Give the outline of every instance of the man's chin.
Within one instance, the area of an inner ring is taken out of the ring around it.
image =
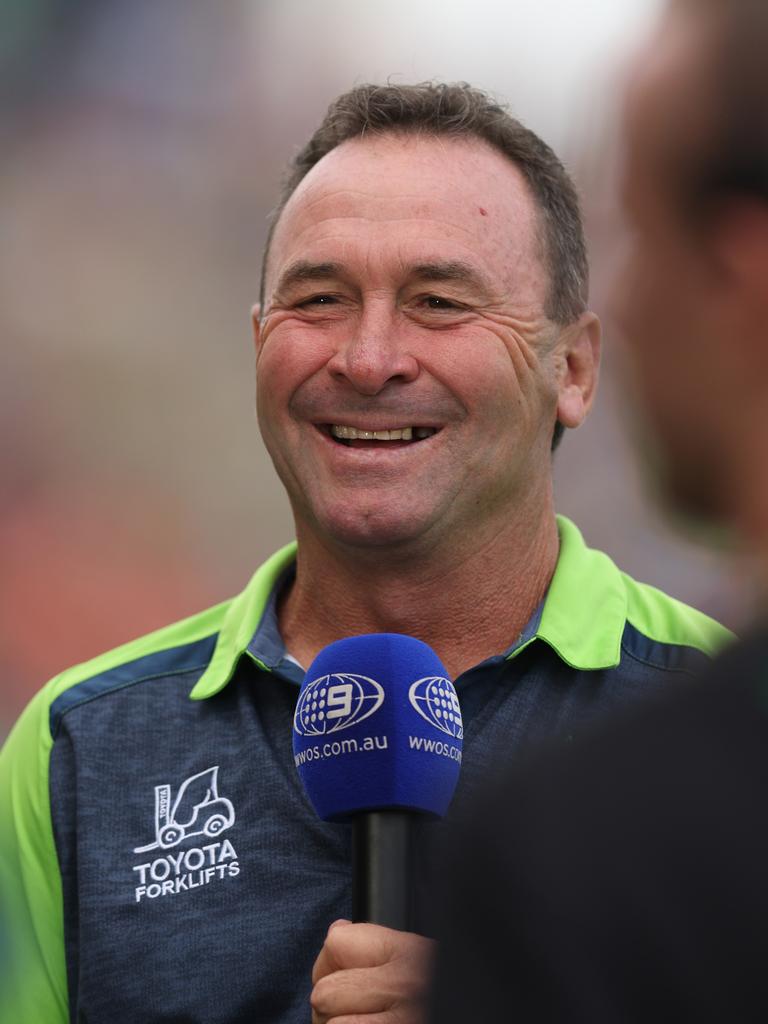
[[[407,516],[398,511],[387,512],[381,509],[369,512],[354,513],[346,508],[341,514],[325,517],[311,528],[314,533],[319,529],[331,542],[339,546],[355,550],[361,554],[367,551],[373,554],[386,552],[389,557],[397,557],[398,552],[411,555],[425,545],[426,538],[430,533],[429,525],[421,517]]]

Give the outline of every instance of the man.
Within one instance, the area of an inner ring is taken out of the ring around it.
[[[720,657],[695,684],[625,720],[615,721],[567,751],[533,761],[494,792],[470,829],[456,870],[463,883],[437,980],[435,1021],[491,1020],[562,1021],[764,1021],[768,1015],[768,887],[764,878],[768,851],[768,643],[763,606],[751,637]],[[679,514],[733,535],[748,551],[764,591],[768,580],[768,293],[768,8],[758,0],[676,0],[637,65],[625,111],[626,165],[623,195],[632,233],[629,259],[615,301],[633,373],[627,379],[652,432],[659,487]]]
[[[292,715],[304,669],[324,645],[343,636],[380,631],[408,632],[430,643],[456,680],[466,726],[458,806],[467,799],[502,736],[508,758],[539,735],[569,735],[582,722],[683,679],[691,659],[721,642],[725,633],[707,618],[622,575],[606,556],[586,548],[573,524],[554,518],[550,450],[564,428],[577,428],[593,403],[600,328],[586,306],[586,260],[575,192],[551,150],[481,93],[464,86],[413,86],[361,87],[338,99],[295,163],[277,212],[264,262],[262,306],[254,314],[260,428],[293,507],[298,544],[275,554],[237,599],[79,667],[52,681],[24,714],[4,753],[2,811],[20,934],[30,933],[23,1020],[99,1020],[306,1021],[310,1003],[315,1022],[371,1014],[379,1023],[419,1019],[431,947],[429,939],[364,924],[332,923],[349,916],[350,864],[348,832],[317,821],[300,789],[290,750]]]

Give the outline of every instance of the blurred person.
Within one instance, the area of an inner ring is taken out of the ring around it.
[[[456,803],[468,800],[503,737],[508,758],[541,736],[564,737],[613,708],[675,685],[727,636],[712,620],[620,572],[607,556],[586,547],[575,525],[554,515],[551,454],[564,429],[579,427],[593,402],[599,362],[599,324],[587,307],[586,255],[575,189],[552,150],[482,93],[467,86],[361,86],[333,102],[326,119],[294,162],[275,215],[264,259],[261,306],[254,313],[260,431],[291,501],[298,540],[262,565],[240,597],[61,674],[35,698],[12,733],[0,761],[0,803],[6,882],[24,960],[14,1021],[80,1020],[297,1021],[371,1018],[380,1023],[420,1021],[433,942],[422,936],[344,920],[350,909],[349,830],[318,821],[300,788],[291,750],[292,717],[304,668],[325,645],[343,636],[382,631],[410,633],[432,645],[456,681],[465,720],[464,765]]]
[[[434,1021],[557,1021],[764,1021],[768,1016],[768,890],[765,867],[768,857],[768,640],[765,605],[760,603],[749,635],[713,662],[700,678],[636,712],[602,724],[566,751],[541,752],[496,785],[466,829],[451,877],[459,888],[436,978]],[[626,145],[623,200],[632,234],[628,259],[613,300],[627,350],[627,397],[642,408],[660,492],[679,516],[730,536],[742,546],[768,591],[768,128],[768,9],[762,0],[674,0],[632,75],[622,122]]]

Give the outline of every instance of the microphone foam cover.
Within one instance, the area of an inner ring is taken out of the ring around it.
[[[461,763],[463,727],[456,691],[436,653],[426,644],[407,635],[380,633],[347,638],[331,644],[320,652],[306,673],[294,715],[293,744],[295,763],[309,798],[321,820],[344,821],[359,812],[386,809],[409,809],[443,817],[453,796]]]

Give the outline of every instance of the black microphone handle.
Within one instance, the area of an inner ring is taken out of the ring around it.
[[[369,922],[404,931],[416,931],[415,854],[417,825],[423,818],[419,813],[405,810],[382,810],[358,814],[353,820],[352,851],[353,855],[352,878],[353,922]]]

